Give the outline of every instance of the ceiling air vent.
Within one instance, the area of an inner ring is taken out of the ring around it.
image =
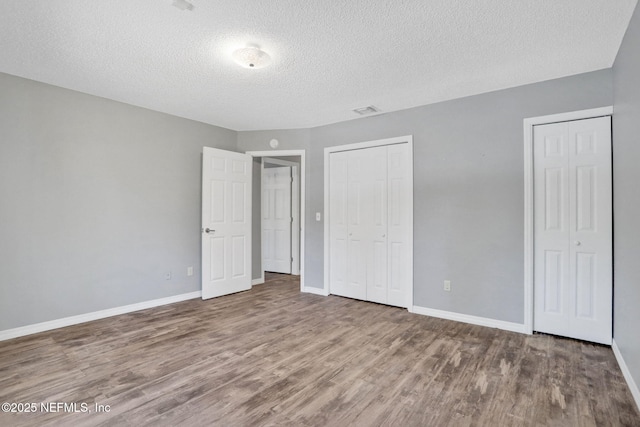
[[[371,105],[366,107],[358,108],[353,110],[354,112],[360,115],[367,115],[376,113],[381,111],[376,107]]]

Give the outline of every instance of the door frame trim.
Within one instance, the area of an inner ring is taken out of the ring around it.
[[[409,202],[409,216],[408,221],[411,228],[408,234],[409,240],[407,243],[411,249],[410,267],[408,273],[408,282],[410,286],[408,298],[408,305],[407,309],[411,312],[413,308],[414,295],[413,266],[413,231],[414,233],[413,221],[413,135],[406,135],[404,136],[396,137],[328,147],[324,148],[324,253],[323,272],[324,278],[322,291],[324,295],[330,295],[329,276],[329,189],[330,184],[329,167],[329,157],[331,153],[376,147],[381,146],[405,143],[409,143],[410,159],[408,167],[412,189]]]
[[[613,115],[614,109],[612,106],[534,117],[523,119],[524,135],[524,333],[533,334],[534,314],[534,289],[533,285],[534,273],[534,220],[533,167],[534,158],[533,153],[533,136],[534,126],[539,125],[609,116]]]
[[[270,150],[268,151],[247,151],[244,153],[254,157],[273,157],[300,156],[300,162],[299,178],[300,182],[300,239],[300,266],[299,270],[300,276],[300,288],[301,292],[305,292],[305,212],[306,198],[305,194],[306,186],[306,169],[305,158],[306,150]]]

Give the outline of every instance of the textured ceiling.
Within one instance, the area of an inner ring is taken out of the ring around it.
[[[172,6],[172,0],[3,0],[0,4],[0,71],[236,130],[305,128],[358,118],[352,109],[373,104],[383,113],[494,90],[611,67],[637,0],[348,0],[191,0],[193,11],[182,11]],[[248,44],[258,44],[274,58],[270,66],[259,70],[243,69],[232,62],[230,52]]]

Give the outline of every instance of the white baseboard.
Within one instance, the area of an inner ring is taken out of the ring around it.
[[[251,283],[253,287],[254,284],[255,285],[264,284],[265,282],[264,277],[261,278],[254,279],[253,278]]]
[[[118,315],[170,304],[196,298],[200,298],[202,294],[200,290],[188,293],[122,306],[83,314],[20,327],[6,330],[0,332],[0,341],[1,341],[46,331],[73,325]]]
[[[302,287],[302,292],[315,294],[317,295],[326,296],[330,295],[323,289],[325,288],[318,288],[306,286]]]
[[[422,307],[413,305],[409,311],[413,313],[434,317],[461,322],[471,324],[499,329],[513,332],[526,333],[524,324],[520,324],[481,317],[446,311]]]
[[[631,392],[637,406],[640,411],[640,390],[633,378],[614,338],[613,340],[612,345],[613,351],[621,370]]]

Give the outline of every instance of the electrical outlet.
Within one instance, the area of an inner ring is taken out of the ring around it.
[[[187,276],[193,276],[193,266],[189,266],[187,269]]]
[[[451,281],[449,280],[445,280],[444,283],[444,291],[448,291],[447,292],[451,291]]]
[[[171,280],[172,275],[170,271],[168,272],[166,272],[165,275],[165,280]]]

